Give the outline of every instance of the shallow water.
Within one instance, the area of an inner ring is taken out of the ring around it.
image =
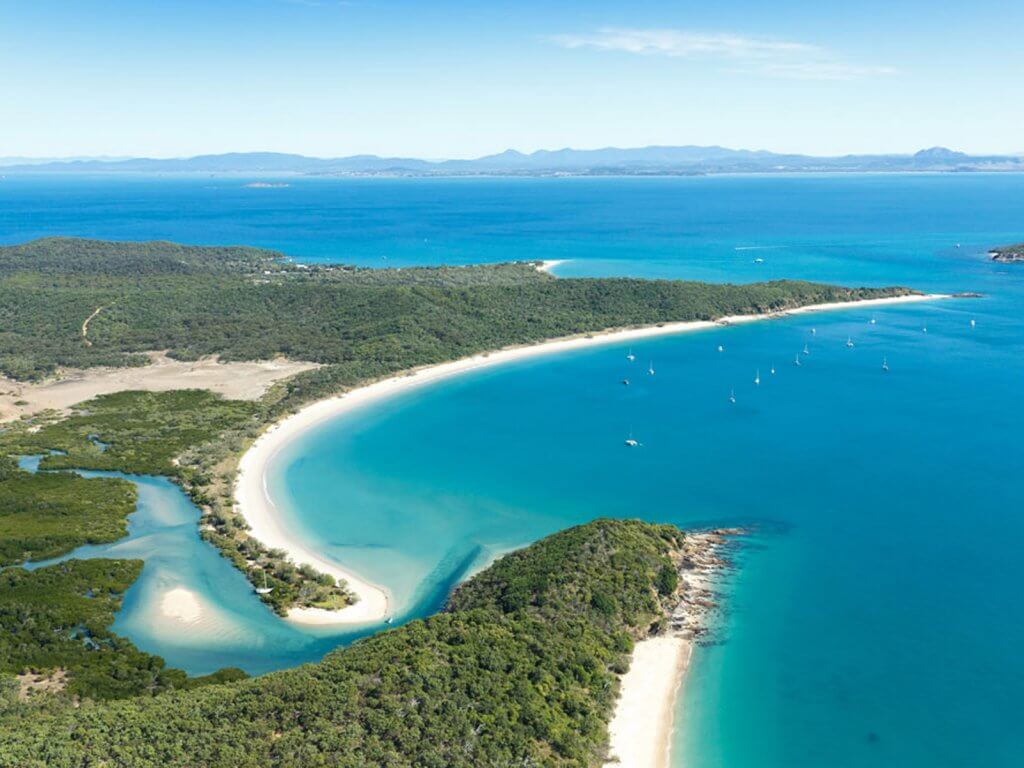
[[[986,247],[1024,239],[1024,177],[968,175],[549,180],[297,180],[284,190],[243,190],[240,182],[202,179],[6,180],[0,187],[1,239],[11,241],[46,232],[268,245],[306,259],[337,258],[371,265],[568,257],[559,275],[618,274],[744,281],[785,276],[869,285],[900,283],[928,290],[984,292],[986,298],[810,315],[631,344],[639,359],[631,368],[620,345],[505,365],[433,385],[323,425],[283,451],[269,473],[271,490],[300,533],[336,558],[392,588],[407,617],[436,607],[453,582],[502,551],[602,514],[687,524],[758,523],[764,533],[742,555],[720,644],[697,651],[678,721],[675,761],[690,768],[825,766],[1017,766],[1024,760],[1024,737],[1018,727],[1024,690],[1024,610],[1016,593],[1024,568],[1016,552],[1024,493],[1012,470],[1024,419],[1017,401],[1024,372],[1024,269],[988,262]],[[277,643],[244,651],[253,665]],[[631,429],[644,447],[630,451],[621,444]],[[791,362],[806,342],[811,350],[798,369]],[[122,630],[139,642],[141,627],[121,623]],[[206,652],[231,656],[212,638]],[[641,373],[651,359],[658,375]]]

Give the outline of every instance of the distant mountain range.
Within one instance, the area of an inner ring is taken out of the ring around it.
[[[260,152],[207,155],[178,159],[95,159],[31,160],[0,167],[1,173],[105,172],[243,174],[287,174],[352,176],[430,176],[519,175],[523,176],[676,175],[758,172],[823,172],[1024,171],[1024,157],[1011,155],[974,156],[937,146],[911,155],[853,155],[825,157],[731,149],[715,146],[653,146],[627,149],[609,148],[590,150],[541,150],[528,154],[512,150],[475,159],[442,161],[362,155],[339,158],[317,158],[294,154]]]

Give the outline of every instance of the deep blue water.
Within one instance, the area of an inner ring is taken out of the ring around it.
[[[632,344],[638,359],[631,369],[624,347],[611,346],[508,365],[436,384],[323,426],[283,452],[271,473],[271,490],[303,534],[329,554],[392,588],[410,616],[431,609],[458,577],[504,550],[597,515],[636,516],[681,524],[757,523],[761,531],[742,552],[721,645],[698,649],[678,722],[676,757],[690,768],[789,768],[793,766],[1016,766],[1024,763],[1024,679],[1021,535],[1024,492],[1014,465],[1024,421],[1018,398],[1024,377],[1024,269],[992,264],[983,253],[992,245],[1024,239],[1024,177],[974,175],[553,180],[294,180],[287,189],[245,189],[242,181],[221,179],[13,178],[0,181],[0,240],[13,242],[48,233],[274,246],[302,259],[337,259],[371,265],[562,258],[559,275],[614,274],[744,281],[784,276],[873,285],[898,283],[929,290],[983,292],[986,298],[804,316]],[[211,644],[211,655],[272,656],[274,644]],[[621,444],[631,428],[644,447],[630,451]],[[797,369],[791,362],[806,342],[811,352]],[[281,625],[268,611],[261,627]],[[658,375],[641,373],[651,359]]]

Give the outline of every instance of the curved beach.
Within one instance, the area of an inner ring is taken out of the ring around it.
[[[551,340],[533,345],[508,348],[409,371],[312,404],[272,426],[255,441],[240,460],[235,489],[236,508],[249,525],[251,535],[268,547],[283,550],[297,564],[306,564],[347,582],[351,591],[359,598],[357,603],[338,611],[310,608],[294,608],[287,613],[289,620],[305,624],[342,625],[382,621],[391,615],[391,598],[386,588],[372,583],[312,550],[286,529],[267,488],[266,471],[271,460],[283,447],[317,424],[406,391],[462,373],[546,354],[554,354],[588,347],[721,327],[729,325],[817,312],[890,305],[951,298],[948,294],[914,294],[905,296],[820,304],[772,313],[724,317],[714,321],[691,321],[616,330]]]

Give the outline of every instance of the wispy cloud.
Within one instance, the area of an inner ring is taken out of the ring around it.
[[[701,58],[728,62],[730,69],[778,77],[802,79],[836,80],[894,73],[891,67],[861,65],[847,61],[837,54],[822,47],[805,43],[754,37],[731,33],[710,33],[676,29],[648,29],[604,28],[592,33],[554,35],[550,39],[557,44],[570,49],[588,48],[597,50],[679,58]]]

